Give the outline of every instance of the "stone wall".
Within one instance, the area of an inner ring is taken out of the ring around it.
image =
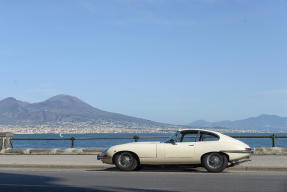
[[[258,155],[287,155],[287,148],[273,147],[271,148],[256,148],[255,150],[255,154]]]
[[[13,149],[9,148],[11,149],[6,149],[5,152],[1,153],[0,154],[7,155],[9,154],[14,155],[12,154],[23,155],[90,155],[94,154],[96,155],[100,153],[105,149],[103,148],[53,148],[49,149],[39,148],[22,148],[24,149],[19,148]]]
[[[21,155],[19,154],[28,155],[96,155],[100,153],[105,149],[103,148],[67,148],[63,149],[63,148],[43,149],[36,148],[14,149],[9,148],[4,151],[1,151],[0,154],[5,155],[14,154]],[[255,155],[287,155],[287,148],[284,148],[275,147],[271,148],[255,148]]]

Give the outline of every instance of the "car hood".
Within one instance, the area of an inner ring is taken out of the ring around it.
[[[156,142],[133,142],[122,144],[111,146],[113,147],[117,147],[129,145],[146,145],[149,144],[147,145],[151,144],[149,145],[157,144],[161,143],[158,141],[154,141]]]
[[[152,142],[131,142],[134,144],[154,144],[161,143],[159,141],[156,141]]]

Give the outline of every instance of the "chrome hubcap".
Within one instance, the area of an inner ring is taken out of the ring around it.
[[[207,159],[207,162],[208,166],[214,169],[220,168],[222,165],[222,161],[220,156],[218,155],[209,155]]]
[[[130,166],[132,162],[132,157],[131,159],[130,155],[124,154],[120,156],[119,159],[119,164],[124,167],[126,167]]]

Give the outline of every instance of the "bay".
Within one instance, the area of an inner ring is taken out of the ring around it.
[[[92,138],[115,137],[128,137],[133,138],[136,134],[140,137],[149,137],[158,136],[169,137],[174,133],[137,133],[139,134],[131,133],[101,133],[99,134],[61,134],[63,135],[55,134],[15,134],[13,138],[22,138],[33,139],[38,138],[42,139],[53,138],[57,139],[64,138],[68,139],[72,137],[76,138]],[[71,148],[71,140],[13,140],[13,148]],[[75,148],[104,148],[109,147],[113,145],[134,142],[134,139],[105,139],[101,140],[75,140]],[[237,138],[247,144],[251,147],[272,147],[272,138]],[[235,136],[233,135],[240,136],[269,136],[273,134],[269,133],[225,133],[226,135]],[[287,147],[287,138],[276,139],[276,143],[277,147]],[[168,139],[164,138],[156,139],[139,139],[138,142],[151,141],[160,141],[162,142]],[[281,135],[286,137],[287,133],[279,133],[275,135]]]

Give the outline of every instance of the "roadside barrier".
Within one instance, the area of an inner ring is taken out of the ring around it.
[[[28,141],[42,140],[49,141],[47,140],[60,141],[67,140],[71,141],[71,148],[75,148],[75,141],[78,140],[116,140],[120,139],[122,140],[124,139],[129,140],[133,140],[136,142],[140,141],[138,140],[155,139],[166,139],[170,137],[166,136],[140,136],[136,135],[132,137],[99,137],[81,138],[80,137],[78,138],[73,137],[67,138],[11,138],[11,140],[10,140],[12,148],[13,148],[13,141],[27,140]],[[232,136],[230,137],[237,138],[250,138],[254,139],[263,138],[270,138],[272,141],[272,147],[276,147],[276,139],[281,138],[287,138],[287,136],[280,136],[273,134],[272,135],[258,136]]]

